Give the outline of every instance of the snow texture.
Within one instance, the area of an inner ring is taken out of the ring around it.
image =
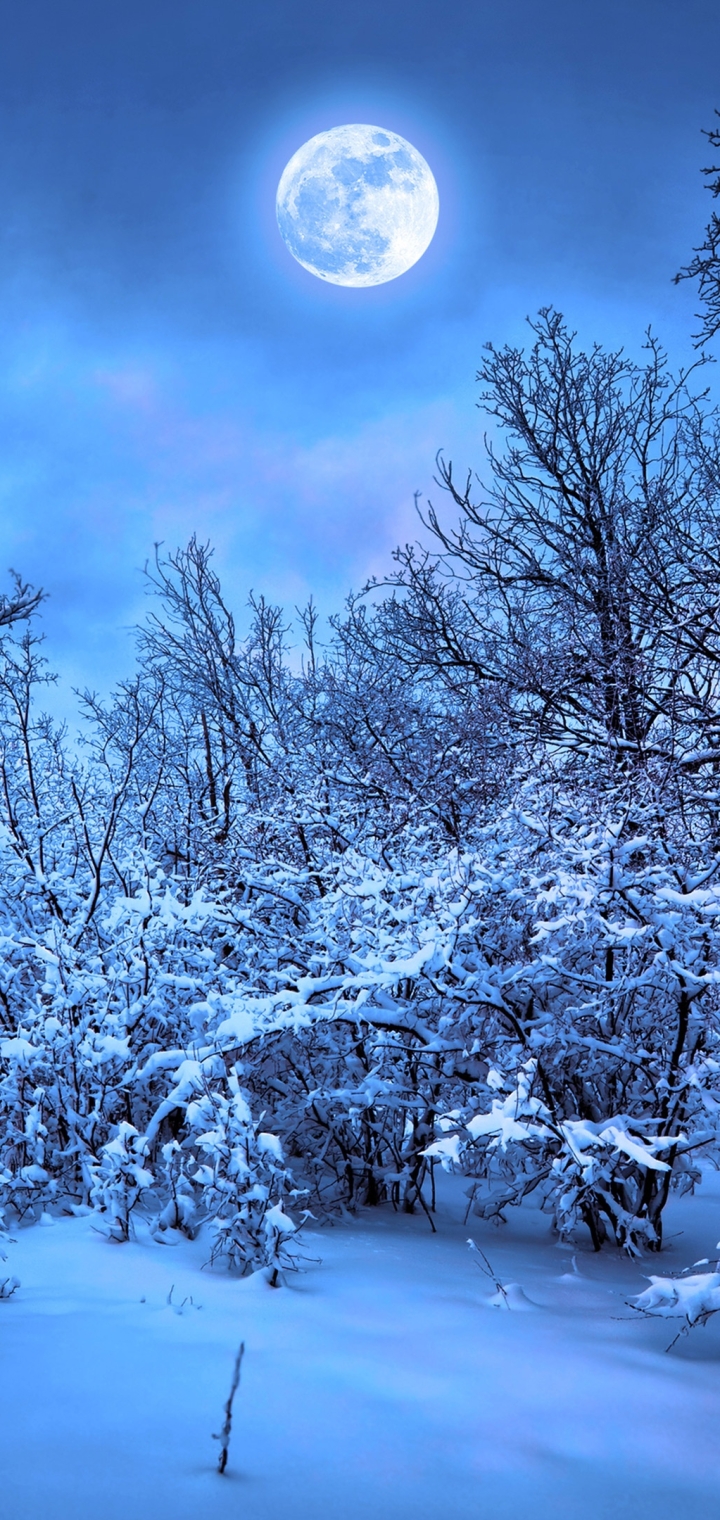
[[[346,1520],[377,1514],[383,1520],[516,1520],[692,1520],[719,1512],[720,1490],[716,1435],[720,1398],[717,1375],[720,1341],[712,1325],[684,1341],[682,1354],[664,1355],[668,1326],[630,1313],[624,1300],[639,1285],[640,1269],[623,1258],[558,1249],[540,1212],[525,1207],[502,1234],[481,1224],[483,1248],[508,1290],[509,1312],[498,1313],[466,1242],[460,1185],[451,1179],[439,1211],[440,1232],[432,1236],[425,1220],[383,1210],[313,1233],[308,1244],[322,1262],[274,1292],[261,1272],[242,1279],[204,1267],[208,1243],[183,1240],[168,1249],[139,1226],[134,1242],[110,1246],[83,1217],[23,1231],[6,1252],[23,1285],[0,1309],[3,1370],[0,1451],[5,1514],[16,1520],[237,1520],[315,1520],[324,1513]],[[246,1341],[243,1379],[236,1400],[228,1476],[218,1478],[214,1443],[239,1341]],[[719,1199],[698,1197],[673,1203],[673,1227],[685,1227],[681,1252],[705,1237]]]

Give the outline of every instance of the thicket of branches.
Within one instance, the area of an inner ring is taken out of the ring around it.
[[[719,954],[720,876],[720,432],[696,370],[673,378],[654,338],[640,363],[596,347],[585,353],[555,311],[534,323],[529,348],[487,348],[480,373],[481,402],[502,442],[487,446],[484,482],[438,461],[446,505],[424,511],[427,544],[398,550],[390,578],[352,597],[323,639],[311,605],[289,631],[279,610],[253,599],[248,633],[240,636],[203,543],[156,560],[148,575],[154,601],[139,636],[137,672],[106,702],[86,693],[80,751],[42,713],[44,670],[32,594],[22,586],[0,643],[0,1182],[7,1223],[62,1209],[92,1209],[110,1239],[126,1239],[138,1208],[161,1236],[209,1225],[213,1257],[243,1268],[292,1266],[294,1230],[302,1215],[382,1200],[432,1216],[436,1164],[466,1172],[471,1208],[495,1219],[532,1193],[565,1235],[586,1227],[594,1243],[658,1249],[669,1188],[693,1186],[699,1157],[716,1157],[720,1132]]]
[[[720,216],[713,210],[705,230],[704,240],[694,251],[692,259],[675,277],[676,283],[684,279],[696,281],[702,310],[697,315],[702,325],[696,336],[696,342],[699,348],[715,337],[720,327]],[[708,189],[714,199],[720,196],[720,164],[713,162],[706,166],[702,172]],[[713,127],[703,132],[713,150],[720,150],[720,127]]]

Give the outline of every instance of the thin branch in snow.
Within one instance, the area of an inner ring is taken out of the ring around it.
[[[225,1405],[224,1422],[220,1433],[213,1435],[213,1439],[220,1441],[221,1445],[217,1469],[219,1474],[225,1474],[227,1464],[232,1425],[233,1403],[240,1381],[241,1368],[245,1347],[244,1342],[241,1341],[235,1360],[231,1385],[229,1395]]]
[[[499,1295],[501,1295],[506,1307],[510,1310],[510,1305],[506,1288],[501,1282],[495,1273],[486,1255],[477,1245],[471,1237],[467,1242],[469,1249],[482,1259],[477,1264],[484,1275],[490,1279]]]

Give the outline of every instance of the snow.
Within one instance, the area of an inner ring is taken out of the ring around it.
[[[209,1253],[207,1241],[160,1245],[139,1222],[136,1241],[109,1245],[83,1216],[17,1232],[2,1272],[18,1276],[22,1286],[0,1306],[0,1465],[4,1515],[19,1520],[253,1520],[440,1520],[517,1520],[690,1520],[720,1512],[718,1318],[687,1336],[670,1356],[663,1352],[673,1326],[632,1313],[626,1301],[643,1290],[650,1265],[675,1274],[717,1238],[718,1182],[670,1205],[667,1228],[683,1231],[663,1256],[634,1262],[613,1253],[558,1246],[545,1218],[530,1207],[515,1212],[503,1231],[475,1219],[464,1225],[462,1180],[446,1178],[434,1236],[424,1219],[376,1209],[331,1227],[303,1231],[308,1268],[274,1291],[261,1272],[243,1280],[203,1264]],[[226,1477],[215,1474],[218,1431],[240,1340],[247,1344]],[[466,1243],[470,1231],[508,1293],[498,1296]]]
[[[650,1285],[635,1301],[635,1307],[642,1311],[661,1315],[665,1317],[682,1317],[691,1325],[720,1310],[720,1272],[690,1275],[679,1279],[670,1279],[654,1275],[649,1277]]]

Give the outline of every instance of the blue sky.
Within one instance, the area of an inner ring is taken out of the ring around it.
[[[461,464],[480,461],[482,422],[474,407],[481,344],[521,338],[525,314],[554,303],[584,338],[638,349],[650,321],[677,363],[690,355],[695,294],[671,279],[700,238],[710,205],[698,171],[707,158],[701,133],[720,104],[720,7],[708,0],[315,0],[0,0],[0,560],[46,588],[49,654],[67,682],[103,687],[131,665],[130,626],[143,610],[142,566],[157,539],[174,548],[194,531],[216,543],[218,568],[238,609],[251,587],[291,606],[313,594],[326,611],[339,604],[346,590],[388,565],[393,544],[414,535],[413,491],[430,489],[435,451],[442,446]],[[377,123],[410,138],[433,167],[442,200],[438,233],[426,256],[397,282],[361,290],[326,285],[300,268],[283,247],[274,220],[274,192],[285,161],[313,133],[351,120]]]

